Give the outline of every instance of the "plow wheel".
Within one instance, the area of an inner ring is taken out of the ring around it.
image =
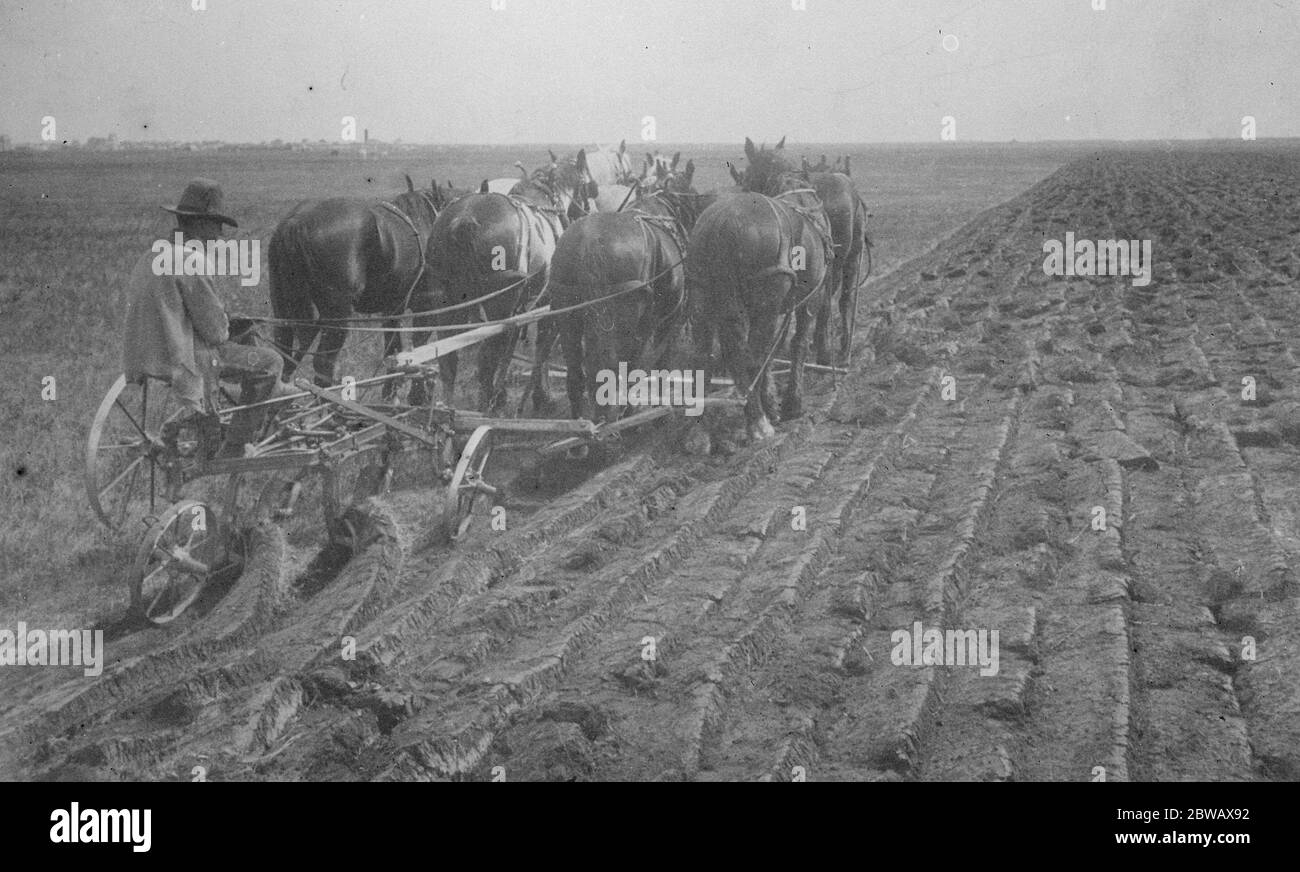
[[[142,384],[128,383],[122,375],[107,392],[93,420],[86,447],[86,483],[90,506],[103,523],[115,532],[131,531],[138,524],[146,524],[175,496],[169,492],[176,465],[187,455],[197,452],[198,438],[195,428],[176,427],[184,410],[171,391],[160,383],[147,380]]]
[[[216,514],[207,504],[193,500],[184,500],[167,508],[148,531],[138,553],[131,579],[131,608],[153,625],[163,625],[175,619],[198,598],[213,575],[227,565],[224,531]]]
[[[449,539],[454,542],[462,536],[469,526],[475,506],[496,497],[498,491],[484,480],[483,474],[492,453],[492,427],[486,425],[476,428],[463,448],[448,487],[447,502],[443,523]]]

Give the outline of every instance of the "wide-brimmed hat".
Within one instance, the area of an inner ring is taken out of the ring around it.
[[[181,217],[200,218],[220,221],[235,227],[239,226],[235,220],[222,213],[224,196],[220,185],[214,181],[202,178],[195,178],[189,182],[179,202],[176,207],[161,207],[165,210]]]

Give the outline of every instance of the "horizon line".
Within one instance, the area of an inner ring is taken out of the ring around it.
[[[1191,143],[1262,142],[1300,141],[1300,134],[1288,136],[1261,136],[1251,140],[1243,140],[1239,137],[1182,137],[1174,136],[1130,139],[1118,138],[1057,139],[1053,138],[1025,139],[965,139],[948,141],[922,140],[811,140],[786,144],[786,149],[802,144],[807,146],[842,145],[868,146],[923,145],[946,147],[969,145],[1047,144],[1152,143],[1177,142]],[[210,143],[234,146],[261,146],[276,142],[286,145],[306,144],[311,146],[358,150],[367,147],[399,146],[404,147],[458,147],[565,146],[588,147],[582,142],[574,141],[566,142],[545,140],[495,141],[432,141],[372,140],[368,142],[336,142],[300,139],[296,140],[146,139],[117,139],[116,143],[164,144],[169,143],[191,144]],[[714,140],[665,140],[652,142],[638,141],[627,150],[652,149],[665,145],[680,146],[734,146],[734,141]],[[108,141],[106,136],[93,136],[86,139],[60,143],[37,140],[9,140],[10,149],[22,146],[34,146],[49,150],[75,142],[80,146],[92,140]]]

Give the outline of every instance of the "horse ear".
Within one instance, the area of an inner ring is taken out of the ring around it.
[[[558,159],[556,155],[553,150],[548,149],[548,153],[550,157],[551,164],[558,164]]]
[[[844,174],[847,176],[851,176],[850,162],[850,158],[847,154],[844,157]]]
[[[746,137],[744,145],[744,151],[747,158],[752,162],[756,153],[754,144],[750,138]]]
[[[679,162],[681,153],[680,150],[674,154],[670,167],[670,169],[675,169]]]
[[[743,177],[741,173],[739,173],[735,166],[728,162],[727,165],[731,176],[736,184],[743,184]]]
[[[783,136],[776,146],[774,150],[780,150],[784,149],[786,137],[783,134]]]
[[[626,153],[626,139],[620,141],[619,150],[620,155]]]
[[[408,187],[408,192],[414,192],[415,189],[411,177],[407,174],[403,174]]]
[[[479,193],[484,194],[489,193],[489,181],[485,178],[482,182],[480,186]]]
[[[588,172],[588,166],[585,148],[579,150],[576,158],[575,167],[580,173],[584,173]]]

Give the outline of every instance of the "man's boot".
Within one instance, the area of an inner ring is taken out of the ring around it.
[[[264,420],[265,408],[238,410],[233,416],[230,424],[226,427],[225,438],[217,455],[218,459],[238,458],[246,456],[245,445],[256,442]]]

